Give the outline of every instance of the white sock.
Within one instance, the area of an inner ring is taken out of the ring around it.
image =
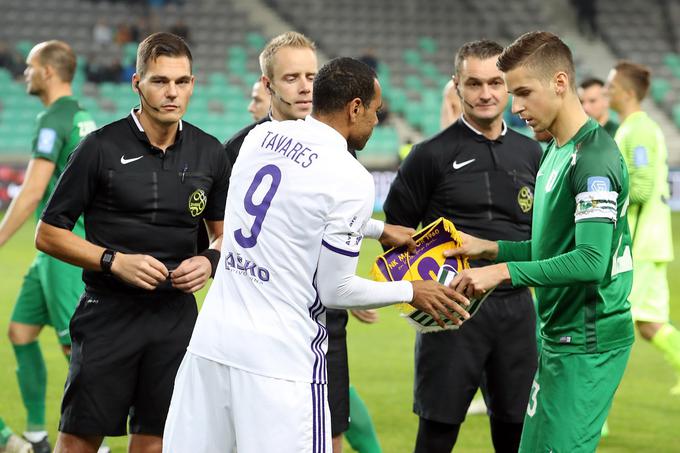
[[[36,443],[47,437],[48,435],[47,431],[28,431],[23,433],[23,437],[30,442],[35,443]]]

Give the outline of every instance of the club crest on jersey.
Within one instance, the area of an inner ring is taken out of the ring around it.
[[[255,262],[243,257],[240,254],[229,251],[225,258],[225,266],[226,270],[235,272],[240,275],[248,276],[253,280],[261,283],[269,281],[270,277],[270,273],[268,269],[257,265]]]
[[[534,197],[531,188],[527,186],[522,186],[518,193],[517,200],[521,210],[525,213],[529,212],[533,206],[533,201]]]
[[[196,217],[200,215],[204,210],[206,206],[207,202],[207,195],[203,189],[196,189],[190,196],[188,202],[188,208],[190,213],[192,217]]]

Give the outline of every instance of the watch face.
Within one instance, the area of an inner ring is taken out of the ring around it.
[[[103,262],[106,263],[110,263],[112,260],[113,256],[110,252],[106,252],[103,257]]]

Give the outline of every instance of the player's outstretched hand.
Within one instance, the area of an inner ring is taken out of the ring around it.
[[[350,310],[350,312],[355,318],[364,323],[371,324],[376,322],[379,320],[379,316],[377,310],[373,309],[356,309],[354,310]]]
[[[168,270],[164,264],[155,258],[149,255],[139,254],[126,254],[118,252],[112,264],[111,271],[115,276],[127,283],[147,290],[154,290],[161,282],[165,281],[169,274]]]
[[[463,306],[468,306],[470,302],[464,295],[447,286],[441,284],[433,280],[426,280],[422,281],[412,281],[414,297],[410,304],[415,308],[427,313],[443,328],[446,326],[441,318],[442,315],[447,317],[456,325],[460,325],[463,321],[450,312],[455,311],[464,319],[468,319],[470,315]]]
[[[201,289],[207,282],[211,275],[212,268],[209,260],[204,256],[199,255],[187,259],[181,262],[179,266],[171,273],[171,280],[174,287],[186,293],[193,293]]]
[[[510,275],[506,264],[502,263],[483,267],[466,269],[459,272],[450,284],[451,288],[462,294],[470,298],[474,297],[478,298],[483,296],[486,292],[494,288],[503,282],[510,281]]]
[[[416,231],[412,228],[406,227],[398,225],[386,224],[384,226],[383,232],[379,240],[382,245],[386,247],[399,247],[405,245],[410,253],[415,253],[416,249],[416,244],[412,236]]]
[[[496,242],[482,239],[460,232],[462,243],[461,247],[445,250],[443,253],[445,257],[461,256],[467,256],[472,259],[476,259],[480,258],[490,260],[494,260],[498,254],[498,246]]]

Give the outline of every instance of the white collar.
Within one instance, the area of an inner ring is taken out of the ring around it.
[[[140,132],[145,132],[144,129],[136,115],[136,109],[132,108],[130,113],[132,117]],[[179,131],[182,131],[183,125],[183,123],[181,119],[179,121]]]
[[[462,114],[461,117],[463,123],[470,129],[478,135],[485,135],[480,131],[478,130],[469,123],[465,118],[464,114]],[[506,123],[503,119],[502,122],[502,128],[500,136],[504,136],[505,135],[507,131],[507,127]]]

